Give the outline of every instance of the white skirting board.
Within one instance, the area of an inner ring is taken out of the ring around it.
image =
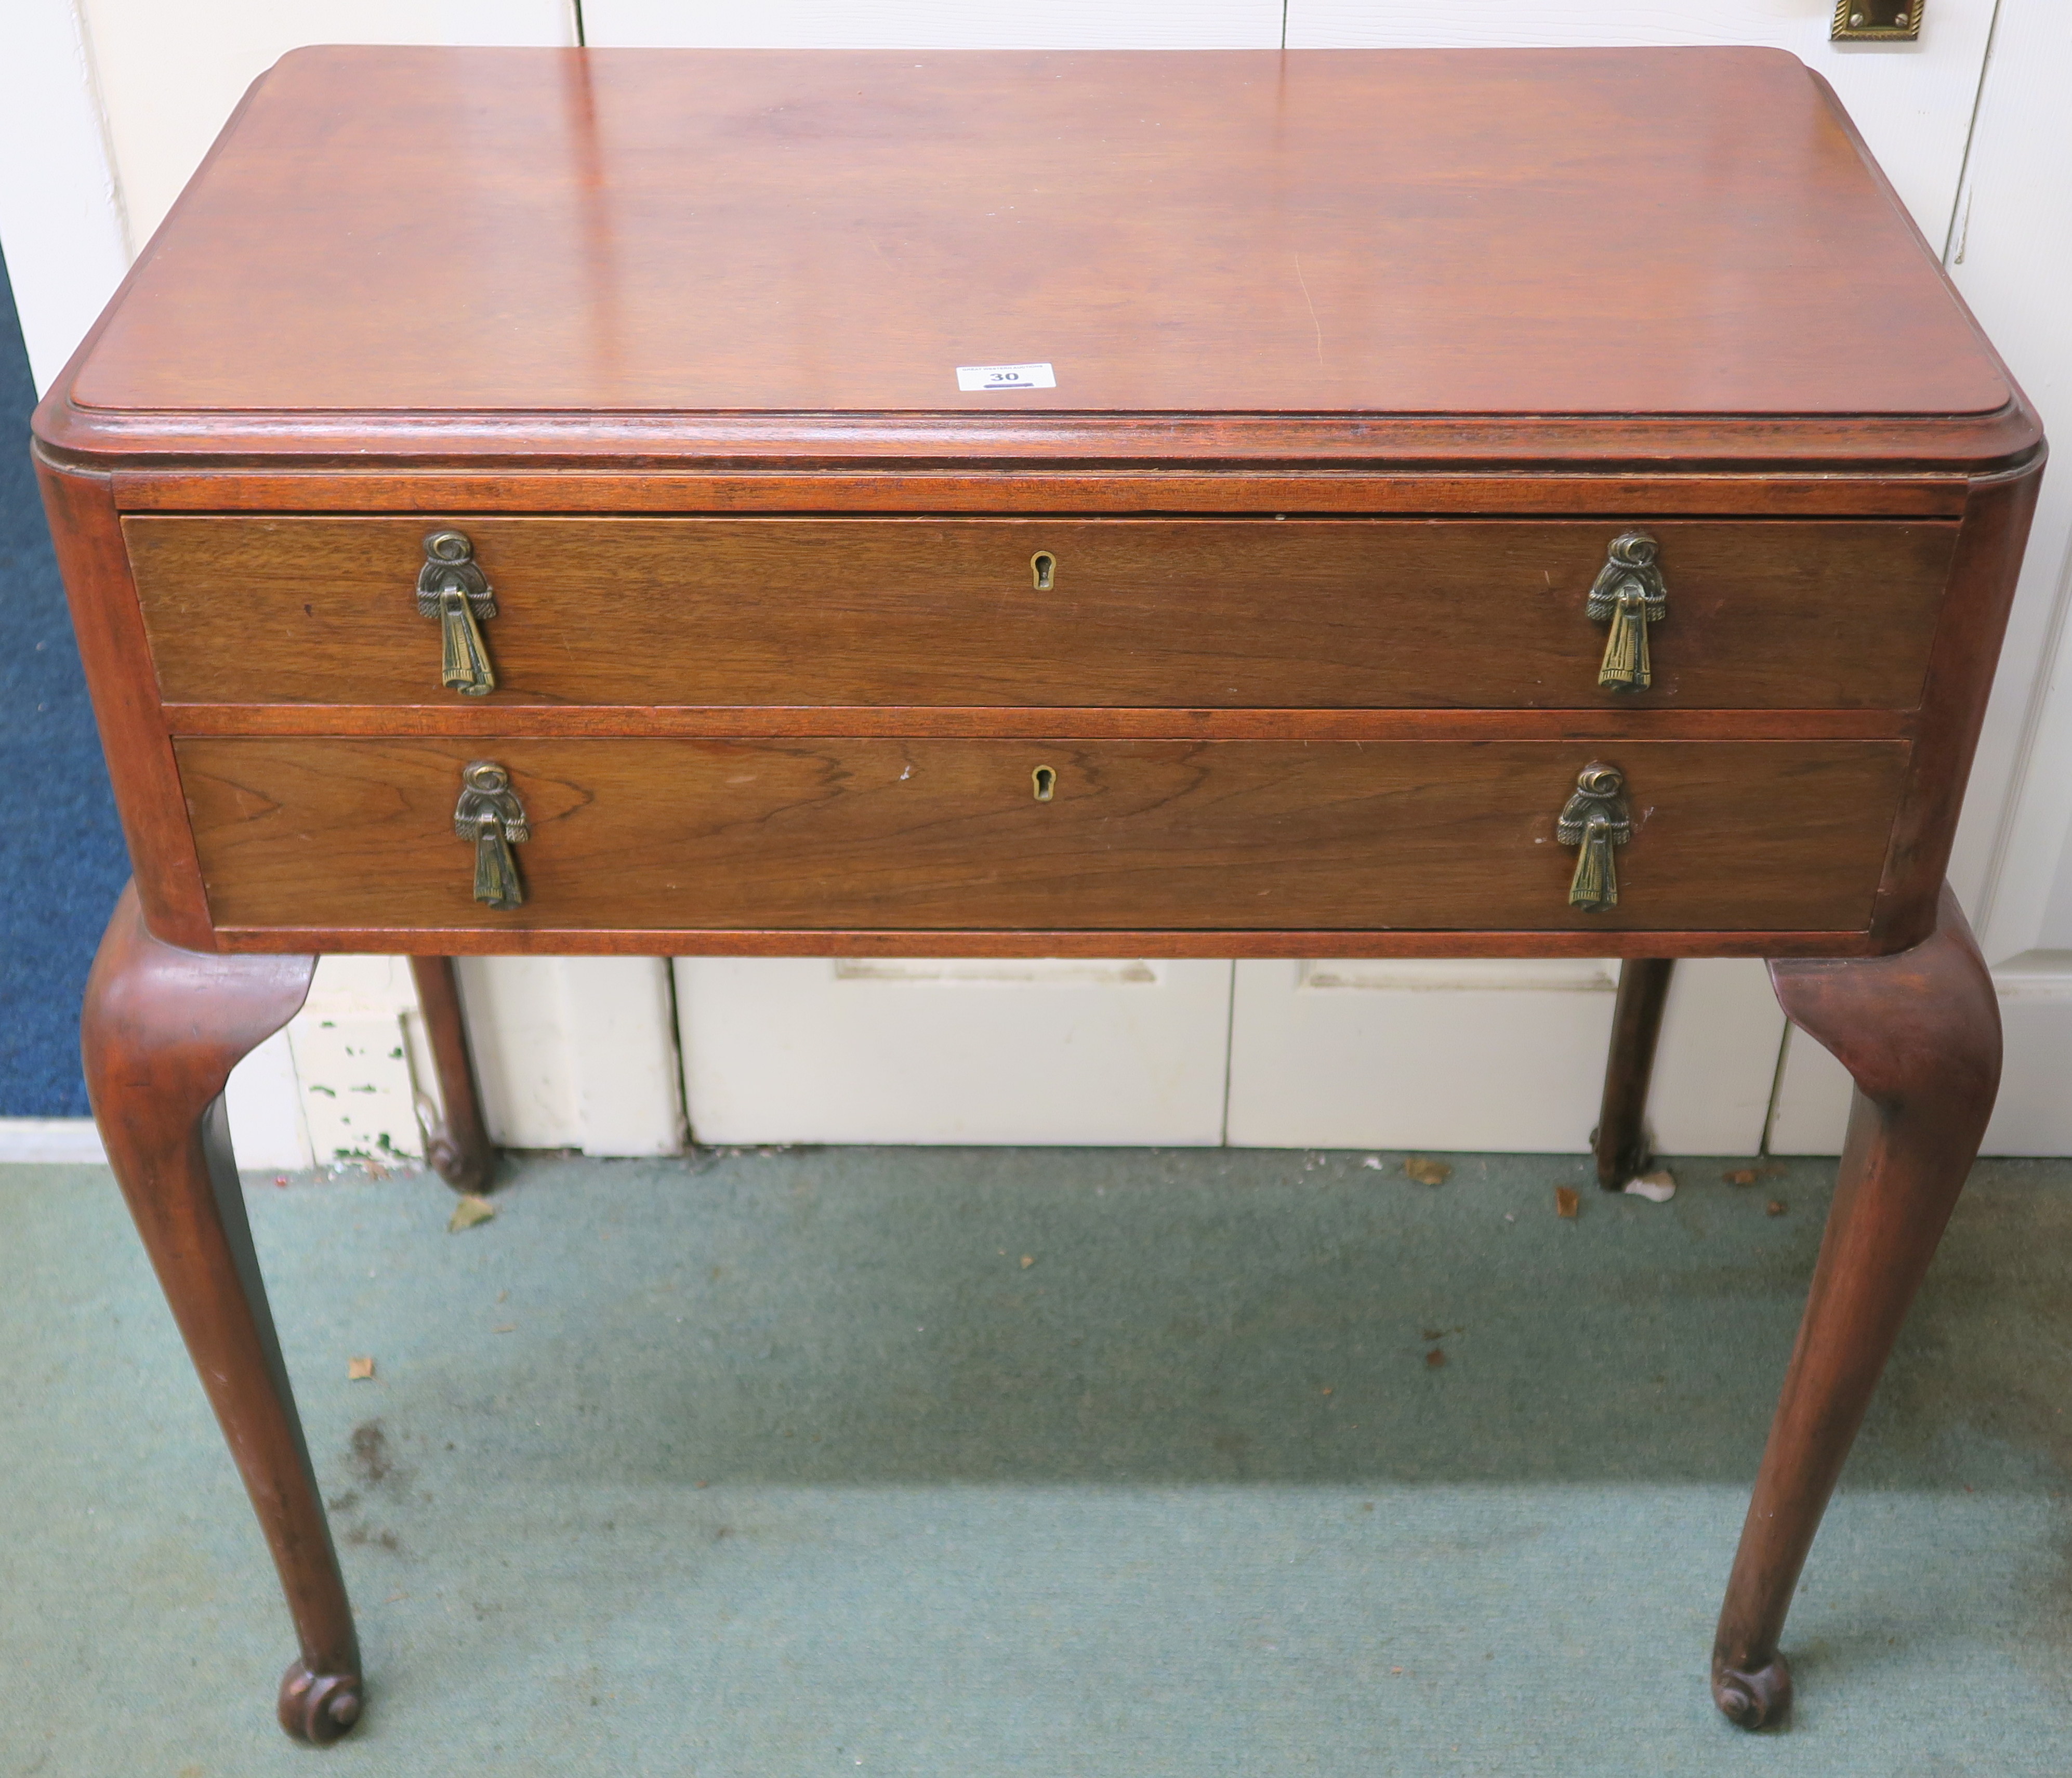
[[[105,1164],[105,1154],[97,1131],[91,1118],[0,1118],[0,1163],[67,1164]]]

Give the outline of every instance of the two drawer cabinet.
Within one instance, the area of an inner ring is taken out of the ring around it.
[[[1865,930],[1872,922],[1959,527],[1950,520],[1289,518],[502,518],[131,516],[122,527],[161,698],[191,735],[175,746],[212,921],[219,928],[750,932],[1030,931]],[[1601,762],[1620,775],[1616,894],[1571,898],[1560,821],[1582,770]],[[505,773],[527,837],[481,898],[449,832],[477,755]],[[321,737],[339,706],[386,739]],[[1223,735],[1185,740],[1186,709],[1226,714]],[[999,710],[948,737],[930,718]],[[1709,720],[1707,739],[1678,739],[1677,712]],[[782,711],[788,732],[757,735],[758,712]],[[1586,712],[1618,725],[1594,743]],[[1480,718],[1448,734],[1445,711]]]
[[[1822,1508],[1992,1109],[2000,1039],[1992,982],[1942,879],[2043,459],[2037,422],[1820,82],[1789,56],[1734,50],[1124,55],[549,51],[356,47],[297,51],[261,79],[37,416],[39,463],[136,875],[97,961],[83,1023],[88,1080],[109,1154],[268,1533],[298,1642],[278,1702],[290,1734],[333,1741],[360,1715],[365,1677],[352,1618],[251,1253],[218,1104],[232,1065],[295,1013],[320,952],[411,953],[450,1107],[471,1104],[450,957],[462,953],[1202,957],[1617,956],[1624,959],[1596,1162],[1614,1187],[1643,1158],[1648,1052],[1675,958],[1766,957],[1786,1015],[1848,1067],[1860,1089],[1832,1227],[1726,1593],[1709,1673],[1719,1707],[1753,1727],[1790,1707],[1784,1618]],[[449,1178],[487,1175],[479,1124],[431,1144]]]

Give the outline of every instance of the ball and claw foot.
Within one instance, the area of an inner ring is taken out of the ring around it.
[[[291,1738],[312,1745],[328,1745],[341,1738],[359,1718],[362,1706],[362,1682],[358,1674],[314,1673],[299,1659],[288,1668],[281,1683],[278,1707],[281,1726]]]
[[[1715,1669],[1712,1682],[1713,1697],[1717,1707],[1731,1721],[1745,1730],[1758,1730],[1782,1722],[1790,1710],[1792,1700],[1792,1682],[1789,1668],[1781,1655],[1766,1665],[1750,1673],[1722,1666]]]

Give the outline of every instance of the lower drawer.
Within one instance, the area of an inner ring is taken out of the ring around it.
[[[1905,742],[1205,742],[918,739],[399,740],[189,739],[177,747],[214,922],[220,927],[1004,930],[1859,930],[1868,924],[1907,755]],[[1593,913],[1568,904],[1577,851],[1559,842],[1556,823],[1582,768],[1598,756],[1624,773],[1633,837],[1616,852],[1618,905]],[[475,900],[475,847],[454,833],[463,768],[480,759],[506,768],[530,829],[514,851],[526,893],[522,906],[501,912]]]

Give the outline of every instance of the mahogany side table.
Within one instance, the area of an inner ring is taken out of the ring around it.
[[[302,1645],[279,1699],[290,1733],[335,1739],[363,1706],[355,1628],[255,1266],[220,1106],[232,1064],[296,1011],[320,952],[1246,957],[1619,956],[1629,960],[1599,1155],[1610,1175],[1632,1154],[1669,959],[1766,957],[1786,1013],[1848,1066],[1858,1086],[1836,1198],[1720,1616],[1712,1685],[1723,1711],[1758,1727],[1789,1706],[1779,1637],[1799,1571],[1886,1356],[1976,1150],[1997,1084],[1994,992],[1942,875],[2042,463],[2039,426],[1822,83],[1790,56],[1759,50],[949,55],[326,48],[290,55],[254,89],[36,418],[43,479],[134,867],[88,990],[85,1061],[108,1151],[269,1537]]]

